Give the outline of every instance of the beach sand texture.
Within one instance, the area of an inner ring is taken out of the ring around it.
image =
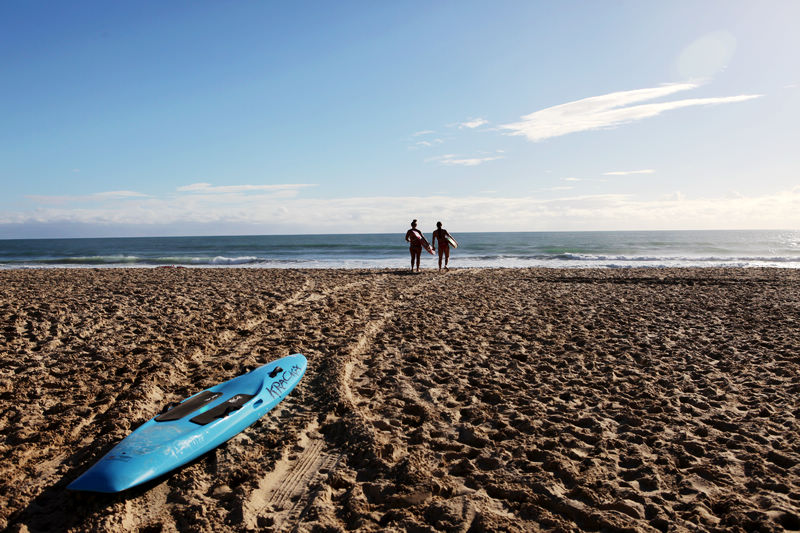
[[[13,531],[346,531],[780,531],[800,528],[800,271],[751,269],[609,270],[485,269],[415,274],[386,270],[127,269],[0,270],[0,527]],[[71,493],[64,488],[121,439],[168,404],[283,355],[305,353],[310,365],[304,380],[279,407],[214,452],[153,482],[117,495]]]

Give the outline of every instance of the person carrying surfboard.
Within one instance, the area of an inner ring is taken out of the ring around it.
[[[449,239],[453,239],[452,238],[446,229],[442,228],[442,222],[440,221],[436,223],[437,228],[432,235],[432,242],[434,249],[437,249],[437,241],[438,243],[438,262],[439,270],[442,271],[442,261],[443,255],[445,260],[444,271],[449,270],[448,267],[450,248],[450,243]]]
[[[407,232],[405,236],[405,240],[410,243],[411,267],[412,273],[414,270],[416,261],[416,271],[419,272],[420,259],[422,248],[422,235],[420,231],[416,229],[417,225],[417,218],[411,221],[411,227]]]

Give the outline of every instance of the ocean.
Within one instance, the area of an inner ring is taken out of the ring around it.
[[[411,263],[403,232],[394,234],[274,235],[252,236],[101,238],[0,240],[0,269],[83,267],[149,267],[171,265],[191,267],[312,268],[407,268]],[[455,233],[460,248],[451,250],[450,267],[551,267],[555,268],[702,267],[767,267],[800,268],[800,231],[620,231],[616,232],[543,232]],[[437,268],[437,259],[423,251],[422,268]]]

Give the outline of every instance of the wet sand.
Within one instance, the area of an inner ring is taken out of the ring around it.
[[[0,272],[0,527],[13,531],[414,531],[780,531],[800,528],[800,271],[757,269],[593,270],[486,269],[414,274],[391,270],[86,269]],[[297,351],[307,355],[310,368],[300,385],[277,409],[215,451],[165,477],[115,496],[71,492],[64,488],[123,437],[166,405],[271,360]]]

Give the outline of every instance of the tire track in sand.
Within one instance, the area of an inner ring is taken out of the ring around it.
[[[316,430],[318,426],[315,422],[304,431],[300,444],[304,449],[303,453],[294,459],[284,456],[274,471],[261,482],[258,491],[264,494],[264,506],[257,512],[256,517],[271,508],[273,512],[268,521],[276,532],[294,531],[317,498],[327,496],[323,481],[333,476],[346,451],[333,446],[327,447],[323,437]],[[368,409],[360,405],[353,392],[351,385],[354,368],[363,369],[363,358],[374,344],[375,339],[394,317],[396,309],[406,307],[427,290],[427,286],[436,279],[429,279],[406,290],[405,302],[399,305],[393,300],[383,300],[379,317],[368,321],[354,344],[343,354],[342,369],[338,385],[346,410],[356,418],[356,424],[362,428],[372,427],[366,422],[371,418]],[[362,281],[333,289],[333,294],[364,284]],[[387,279],[383,276],[369,283],[375,287],[373,293],[380,292],[380,284]],[[375,442],[379,441],[373,431],[369,438]],[[334,421],[337,417],[330,413],[327,421]]]
[[[256,489],[251,492],[245,504],[246,513],[244,526],[253,529],[265,526],[271,526],[273,531],[277,532],[294,530],[318,495],[318,491],[314,489],[320,486],[326,476],[336,468],[343,455],[341,451],[327,447],[324,437],[318,432],[319,424],[315,419],[302,432],[296,445],[291,449],[284,452],[272,471],[261,479]],[[303,450],[298,455],[297,450]]]
[[[245,511],[245,528],[271,527],[274,532],[294,531],[318,497],[326,497],[325,482],[336,470],[345,452],[334,445],[327,443],[324,436],[319,432],[319,422],[314,418],[300,433],[297,444],[290,450],[286,450],[276,464],[273,470],[260,480],[256,489],[251,492],[244,505]],[[392,310],[384,313],[378,318],[368,321],[362,333],[351,348],[341,357],[345,358],[343,369],[339,375],[340,390],[344,392],[345,401],[353,410],[355,406],[352,394],[346,384],[352,371],[354,361],[365,353],[385,324],[393,315]],[[381,291],[379,287],[386,277],[382,276],[377,279],[356,282],[334,287],[308,297],[303,301],[312,301],[333,296],[367,285],[373,286],[373,293]],[[335,421],[336,416],[329,413],[326,422]]]

